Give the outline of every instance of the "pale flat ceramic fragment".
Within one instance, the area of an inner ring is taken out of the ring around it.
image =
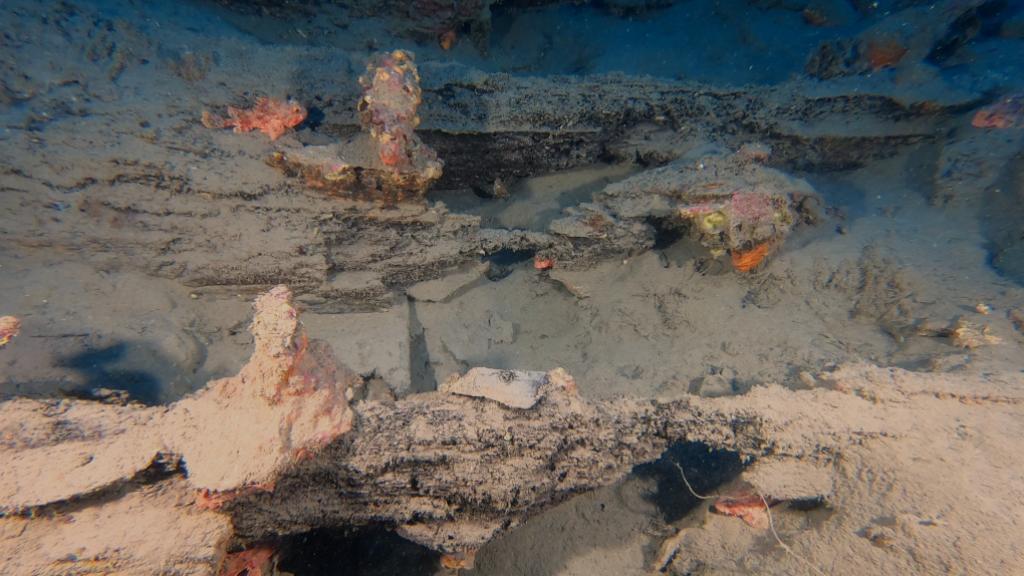
[[[512,408],[528,409],[533,407],[541,396],[540,389],[547,381],[547,373],[540,371],[503,370],[477,367],[471,369],[463,376],[454,375],[439,387],[440,391],[455,394],[490,399]]]

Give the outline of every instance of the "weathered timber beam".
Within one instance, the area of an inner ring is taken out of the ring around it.
[[[615,74],[583,77],[516,77],[427,63],[422,67],[424,103],[420,111],[422,137],[447,163],[439,188],[487,185],[496,178],[522,177],[597,162],[614,155],[610,152],[636,128],[647,125],[710,139],[734,149],[752,140],[773,146],[773,166],[805,170],[828,170],[856,168],[873,159],[890,156],[902,147],[934,139],[937,124],[977,103],[976,95],[945,90],[940,98],[924,98],[888,84],[854,86],[839,82],[794,81],[773,87],[724,88],[690,82]],[[354,113],[342,97],[326,108],[325,130],[346,133],[355,126]],[[321,84],[309,90],[325,91]]]
[[[799,391],[763,385],[740,397],[585,400],[566,371],[532,372],[478,369],[444,383],[438,391],[389,402],[358,401],[359,378],[333,361],[329,348],[305,337],[286,288],[279,287],[258,299],[254,321],[255,353],[238,376],[211,382],[206,389],[168,407],[106,406],[79,400],[51,401],[17,400],[0,404],[0,456],[16,465],[0,468],[0,568],[6,574],[60,574],[79,568],[126,568],[136,574],[161,574],[169,564],[181,565],[183,574],[211,575],[217,572],[230,539],[249,544],[318,528],[372,525],[391,528],[410,539],[440,551],[471,553],[495,536],[572,495],[619,481],[636,465],[656,459],[674,441],[698,442],[759,461],[746,477],[765,498],[831,500],[834,477],[839,504],[863,483],[860,469],[843,459],[865,457],[865,447],[912,450],[916,457],[864,464],[872,475],[912,475],[908,462],[942,463],[927,447],[976,428],[980,438],[1020,428],[1024,383],[1019,373],[978,376],[922,374],[855,365],[820,375],[821,386]],[[987,474],[1017,474],[1016,469],[978,453]],[[168,530],[140,531],[107,528],[154,523],[153,518],[171,519]],[[950,491],[939,509],[964,495]],[[974,505],[961,507],[959,513],[973,514]],[[971,422],[963,431],[955,423]]]
[[[441,392],[417,395],[392,404],[364,403],[359,408],[357,429],[324,450],[316,459],[296,464],[279,479],[273,492],[246,495],[228,504],[238,536],[256,540],[328,525],[382,525],[398,529],[402,535],[431,548],[447,552],[472,550],[538,512],[577,494],[617,482],[638,464],[654,460],[674,441],[696,441],[749,455],[762,455],[770,444],[770,430],[756,414],[706,408],[686,400],[668,403],[628,400],[591,403],[551,383],[542,400],[531,409],[508,408],[488,399],[470,398]]]

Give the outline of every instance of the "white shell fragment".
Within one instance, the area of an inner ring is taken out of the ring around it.
[[[471,369],[463,376],[454,375],[439,386],[439,391],[468,396],[486,398],[500,403],[508,407],[526,409],[532,408],[540,398],[540,389],[548,380],[547,372],[537,371],[506,370],[477,367]]]

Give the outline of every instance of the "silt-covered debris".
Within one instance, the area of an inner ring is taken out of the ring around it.
[[[862,466],[917,483],[922,460],[948,469],[948,457],[928,449],[947,434],[948,421],[964,422],[981,433],[1020,427],[1020,375],[993,376],[981,385],[970,379],[855,366],[820,376],[829,385],[800,392],[764,385],[741,397],[711,398],[586,400],[578,395],[576,381],[564,371],[479,370],[451,380],[443,390],[393,400],[348,402],[355,376],[334,361],[330,349],[305,337],[287,288],[279,287],[258,298],[252,330],[256,341],[253,357],[237,376],[216,381],[197,394],[165,408],[106,404],[77,400],[42,401],[21,399],[0,404],[0,455],[13,464],[0,470],[0,566],[5,574],[59,574],[119,570],[137,574],[164,574],[173,565],[183,574],[210,576],[224,570],[253,569],[274,555],[268,541],[321,527],[382,526],[440,552],[468,559],[486,542],[572,495],[618,482],[638,464],[656,459],[675,441],[699,442],[759,461],[744,477],[765,501],[810,500],[836,509],[822,529],[852,534],[898,503],[848,500],[865,472],[842,463],[871,457],[873,447],[883,446],[894,455]],[[995,516],[952,475],[944,492],[918,494],[930,508],[948,509],[950,496],[978,504],[960,507],[961,522],[1009,523],[1014,514]],[[920,557],[926,568],[962,557],[986,557],[986,567],[1007,561],[1008,550],[980,556],[983,544],[965,541],[957,551],[940,545],[943,534],[928,532]],[[1002,482],[1015,470],[988,458],[967,462]],[[726,538],[730,533],[708,528],[680,532],[678,547],[690,539]],[[251,551],[227,555],[229,547]]]
[[[752,271],[774,250],[778,248],[796,225],[803,221],[814,221],[818,195],[807,182],[761,164],[771,150],[751,145],[733,154],[705,151],[688,155],[663,167],[650,170],[606,187],[592,202],[567,210],[567,215],[551,224],[550,231],[556,238],[568,240],[568,244],[556,244],[543,256],[574,265],[617,254],[628,255],[652,248],[658,232],[671,231],[688,235],[707,248],[715,258],[729,253],[736,270]]]

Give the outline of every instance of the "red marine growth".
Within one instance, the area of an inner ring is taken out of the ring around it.
[[[773,501],[765,498],[753,490],[742,488],[734,492],[720,497],[714,502],[713,507],[715,512],[729,516],[737,517],[753,528],[764,529],[770,526],[768,506],[773,505]]]
[[[1019,127],[1024,127],[1024,92],[1008,96],[1000,101],[985,107],[977,111],[972,120],[972,126],[979,128],[992,128],[1001,129]]]
[[[206,111],[202,114],[202,124],[208,128],[224,128],[233,127],[236,133],[258,130],[268,135],[271,140],[275,140],[292,128],[302,123],[307,118],[307,112],[304,107],[294,100],[285,101],[263,97],[257,99],[255,105],[249,109],[242,109],[228,106],[228,118],[224,118]]]
[[[268,546],[260,546],[230,554],[225,558],[217,576],[240,576],[244,574],[248,576],[269,576],[275,572],[273,558],[276,551]]]

